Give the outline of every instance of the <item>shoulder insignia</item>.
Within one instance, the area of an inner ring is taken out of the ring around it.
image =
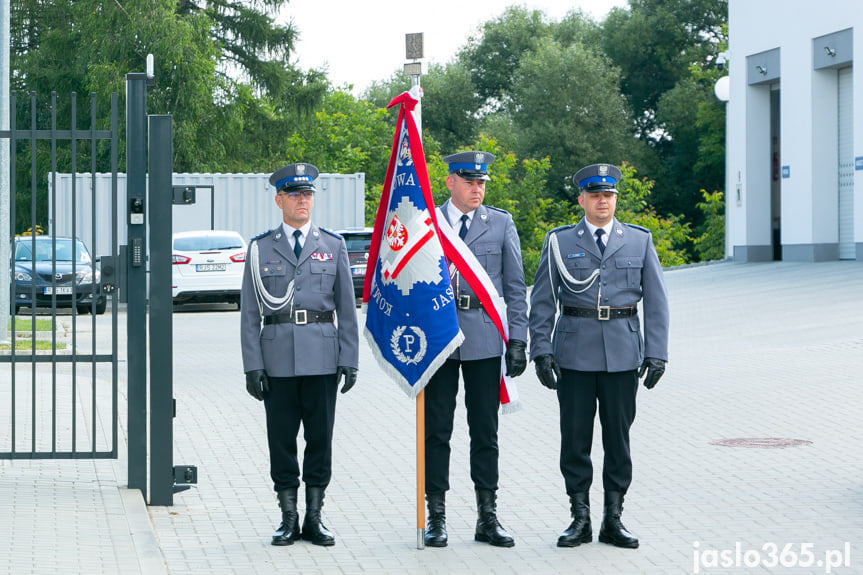
[[[335,232],[322,227],[318,228],[323,232],[324,232],[334,237],[339,239],[343,239],[341,235]]]
[[[492,210],[498,212],[508,215],[512,215],[509,212],[503,209],[492,206],[485,206],[488,210]]]
[[[633,224],[628,223],[624,224],[634,229],[640,230],[647,233],[651,233],[649,229]]]
[[[256,241],[270,234],[274,230],[268,230],[254,237],[249,241],[251,242]]]
[[[568,225],[560,226],[549,231],[548,233],[556,233],[566,229],[569,229],[574,227],[578,224],[570,224]]]

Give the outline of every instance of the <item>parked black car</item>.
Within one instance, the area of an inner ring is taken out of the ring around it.
[[[103,314],[106,310],[107,300],[102,291],[100,272],[82,240],[65,237],[39,236],[20,236],[14,238],[12,249],[12,282],[14,286],[10,312],[15,313],[22,307],[51,307],[56,302],[56,308],[70,308],[75,306],[78,313],[88,313],[92,310],[95,297],[95,314]]]
[[[363,228],[348,228],[335,231],[344,238],[348,253],[355,293],[356,298],[362,297],[366,270],[368,260],[373,228],[369,227]]]

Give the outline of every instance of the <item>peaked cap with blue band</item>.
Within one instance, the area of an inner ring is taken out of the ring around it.
[[[614,165],[606,164],[595,164],[584,167],[573,176],[573,182],[582,192],[600,192],[605,191],[617,193],[616,184],[621,178],[622,174],[620,169]]]
[[[450,155],[443,158],[443,161],[449,165],[449,173],[454,173],[465,179],[476,179],[489,180],[488,169],[488,165],[492,163],[495,158],[493,154],[487,152],[477,151],[470,151]]]
[[[309,190],[316,191],[313,181],[318,177],[319,171],[314,165],[306,163],[296,163],[281,168],[273,173],[269,179],[270,184],[275,187],[277,192],[282,191],[290,191]]]

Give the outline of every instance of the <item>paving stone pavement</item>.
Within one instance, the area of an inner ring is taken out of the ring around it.
[[[516,547],[504,550],[474,542],[475,504],[468,468],[468,435],[462,401],[456,414],[447,515],[449,547],[416,549],[415,406],[378,368],[366,344],[361,345],[359,384],[348,394],[339,396],[335,433],[333,481],[326,494],[323,518],[338,540],[333,548],[319,548],[305,542],[278,548],[268,542],[280,515],[269,477],[263,406],[245,393],[239,349],[239,313],[226,309],[190,305],[174,315],[175,463],[198,465],[199,484],[175,495],[173,507],[146,507],[138,491],[126,489],[125,432],[125,381],[120,381],[121,452],[117,461],[0,461],[0,573],[301,573],[305,574],[632,573],[863,573],[863,427],[860,412],[863,401],[863,265],[856,262],[736,264],[728,262],[666,271],[672,313],[670,359],[666,374],[654,390],[640,389],[633,435],[634,481],[625,501],[624,524],[642,540],[639,550],[623,550],[595,542],[572,549],[557,549],[556,538],[569,522],[568,502],[558,467],[559,421],[555,395],[540,385],[531,367],[517,380],[524,409],[500,419],[501,476],[498,503],[499,519],[516,539]],[[711,441],[754,438],[797,439],[812,443],[782,448],[725,447]],[[601,522],[601,447],[597,424],[592,513],[595,534]],[[0,406],[8,394],[0,373]]]

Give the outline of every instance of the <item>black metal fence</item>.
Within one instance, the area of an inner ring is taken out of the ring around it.
[[[77,96],[72,93],[68,107],[58,111],[56,92],[46,100],[33,93],[20,101],[14,91],[10,97],[10,130],[0,130],[0,137],[10,141],[10,226],[12,230],[9,293],[10,306],[9,343],[0,346],[0,374],[0,459],[92,459],[117,458],[118,446],[118,303],[115,297],[118,255],[117,229],[118,113],[117,94],[111,94],[108,114],[99,111],[95,93],[89,98],[89,127],[79,128]],[[96,173],[112,173],[111,203],[107,213],[97,213]],[[78,190],[73,176],[70,190],[57,190],[57,174],[83,172],[93,176],[89,189]],[[108,218],[112,223],[109,245],[96,245],[96,224]],[[90,222],[92,245],[86,245],[78,239],[81,221]],[[58,228],[72,232],[64,237],[56,237]]]

